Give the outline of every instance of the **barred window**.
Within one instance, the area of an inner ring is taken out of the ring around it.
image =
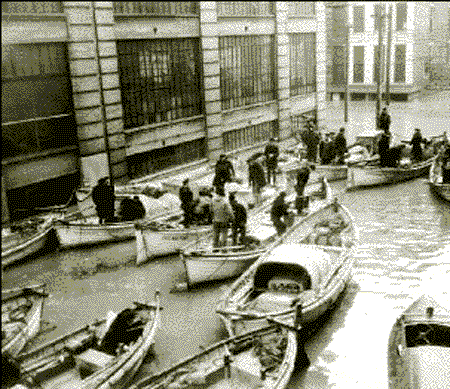
[[[380,63],[382,64],[386,63],[384,62],[385,54],[385,48],[383,45],[382,47],[380,60],[378,57],[378,53],[379,49],[377,44],[374,48],[374,65],[373,78],[373,82],[377,84],[380,70]],[[382,79],[381,82],[383,81]]]
[[[267,141],[272,137],[278,136],[277,126],[275,121],[273,121],[225,132],[222,134],[224,151],[227,152]]]
[[[124,125],[125,129],[156,123],[165,122],[198,115],[203,112],[201,95],[199,61],[199,40],[194,38],[186,39],[159,39],[151,40],[119,41],[117,43],[122,99],[124,114]]]
[[[180,144],[157,149],[127,157],[127,161],[128,173],[132,179],[141,177],[174,167],[199,160],[206,157],[207,145],[205,137],[196,140]]]
[[[404,45],[396,45],[395,48],[395,55],[394,82],[398,83],[405,82],[405,76],[406,54],[406,46]]]
[[[377,32],[378,31],[380,27],[380,23],[382,23],[382,15],[384,14],[385,8],[385,4],[380,3],[376,3],[375,5],[374,3],[374,28]]]
[[[290,95],[293,96],[302,95],[316,91],[316,38],[315,33],[307,33],[303,34],[289,34],[290,46]]]
[[[43,14],[62,13],[63,11],[61,2],[53,1],[55,2],[30,2],[26,1],[24,2],[2,2],[2,13],[25,14]]]
[[[3,158],[29,154],[47,150],[77,145],[77,133],[72,98],[71,82],[68,68],[67,51],[65,43],[51,43],[39,44],[35,43],[27,45],[4,45],[2,55],[2,130]]]
[[[399,31],[403,30],[406,28],[407,18],[407,3],[403,2],[398,2],[400,3],[396,3],[396,30]]]
[[[365,28],[365,8],[364,4],[359,6],[353,6],[353,17],[354,31],[355,33],[359,33],[364,32]]]
[[[354,49],[354,53],[353,82],[356,83],[364,83],[364,46],[355,46]]]
[[[219,17],[231,17],[254,16],[261,16],[274,15],[274,3],[266,1],[249,2],[239,1],[235,2],[229,1],[224,2],[217,2],[217,13]]]
[[[291,116],[291,124],[292,128],[295,132],[297,130],[301,130],[305,127],[307,120],[312,120],[317,121],[317,114],[316,110],[312,110],[301,114],[296,116]]]
[[[315,15],[315,2],[307,1],[305,2],[289,2],[290,10],[290,16],[311,16]]]
[[[122,1],[120,2],[113,2],[114,14],[119,15],[131,15],[154,16],[172,16],[199,15],[199,2],[171,1],[173,2],[134,2]]]
[[[220,73],[220,82],[222,102],[222,109],[225,110],[247,105],[263,102],[270,101],[275,99],[274,64],[274,41],[273,36],[265,35],[259,36],[223,37],[219,37]]]
[[[337,46],[333,46],[333,52],[332,75],[332,80],[333,85],[337,86],[341,86],[345,85],[345,60],[346,62],[345,53],[345,47],[341,45]]]

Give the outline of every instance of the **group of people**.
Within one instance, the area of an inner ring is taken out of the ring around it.
[[[120,221],[131,221],[144,218],[146,212],[144,206],[137,195],[132,198],[125,197],[120,204],[117,218],[115,215],[115,198],[114,187],[110,185],[108,176],[98,180],[98,184],[93,188],[92,195],[92,199],[94,203],[99,220],[99,224],[112,223]]]

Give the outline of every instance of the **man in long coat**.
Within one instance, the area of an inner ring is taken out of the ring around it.
[[[270,185],[272,181],[274,186],[276,185],[276,170],[278,162],[279,150],[278,146],[275,141],[275,138],[271,138],[268,144],[266,145],[264,154],[266,158],[267,172],[267,181]]]
[[[249,169],[249,183],[252,188],[255,204],[256,205],[260,204],[262,200],[261,195],[261,191],[264,186],[266,186],[266,183],[264,171],[261,165],[257,159],[248,159]]]
[[[92,194],[92,198],[95,205],[100,224],[112,222],[114,221],[115,203],[115,195],[113,186],[109,185],[108,181],[109,179],[107,176],[98,180],[98,184],[93,188]]]
[[[181,208],[184,214],[184,224],[187,229],[190,226],[193,220],[194,207],[193,200],[193,194],[191,190],[188,185],[190,179],[185,179],[179,191],[179,195],[181,203]]]

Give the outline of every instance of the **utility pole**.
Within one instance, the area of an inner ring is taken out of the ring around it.
[[[386,105],[389,106],[390,102],[390,75],[391,55],[391,51],[392,29],[392,5],[393,4],[389,5],[388,22],[388,26],[387,45],[386,56],[387,54],[386,63]]]
[[[378,47],[378,61],[379,67],[377,82],[377,92],[376,115],[376,126],[378,129],[378,121],[380,113],[381,103],[381,91],[382,75],[382,71],[383,67],[381,61],[382,63],[381,57],[382,59],[381,51],[382,53],[382,31],[384,15],[383,10],[381,8],[380,15],[378,15],[379,24]]]

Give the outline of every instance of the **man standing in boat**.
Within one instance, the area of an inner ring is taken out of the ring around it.
[[[238,243],[238,235],[239,237],[239,244],[242,245],[244,244],[246,234],[247,212],[245,207],[237,201],[235,197],[235,193],[230,193],[229,198],[229,202],[231,206],[233,212],[234,218],[232,224],[232,238],[233,246],[236,246]]]
[[[267,181],[269,185],[273,182],[273,186],[276,186],[276,170],[278,161],[279,151],[278,145],[275,143],[275,138],[271,138],[265,149],[264,153],[266,158],[267,172]],[[272,181],[271,179],[272,176]]]
[[[338,134],[335,138],[334,141],[334,145],[338,164],[344,164],[344,156],[347,151],[347,144],[345,136],[345,128],[341,127]]]
[[[388,133],[390,128],[391,118],[389,114],[387,113],[387,109],[388,108],[384,107],[379,117],[379,128],[385,132]]]
[[[213,224],[214,238],[213,247],[221,247],[226,245],[227,241],[229,225],[233,222],[233,214],[231,209],[225,198],[225,194],[223,189],[219,189],[216,193],[213,199],[212,205],[213,217]]]
[[[299,215],[302,214],[304,208],[308,208],[308,199],[304,197],[304,190],[308,182],[311,171],[315,170],[315,165],[311,164],[306,161],[298,172],[297,175],[297,183],[295,186],[295,188],[297,195],[295,202],[295,206]]]
[[[390,135],[388,132],[384,131],[381,135],[378,144],[378,152],[380,159],[380,167],[384,167],[388,166],[389,162],[388,160],[389,154]]]
[[[92,194],[92,198],[95,205],[97,214],[99,218],[99,224],[109,223],[114,221],[115,204],[115,200],[114,187],[108,184],[109,177],[105,177],[98,180],[98,184],[93,188]]]
[[[186,178],[183,183],[179,191],[179,193],[181,204],[181,208],[184,214],[184,225],[186,229],[192,224],[194,209],[193,198],[193,194],[191,190],[188,185],[190,179]]]
[[[289,215],[288,209],[289,205],[285,203],[285,198],[286,194],[283,190],[275,200],[272,206],[270,214],[271,214],[271,219],[276,229],[278,235],[281,236],[286,230],[287,226],[286,219]]]
[[[422,159],[422,148],[421,144],[424,143],[425,145],[426,141],[426,140],[422,137],[420,129],[415,129],[415,131],[412,138],[410,142],[412,146],[412,154],[413,158],[416,162],[420,162]]]

